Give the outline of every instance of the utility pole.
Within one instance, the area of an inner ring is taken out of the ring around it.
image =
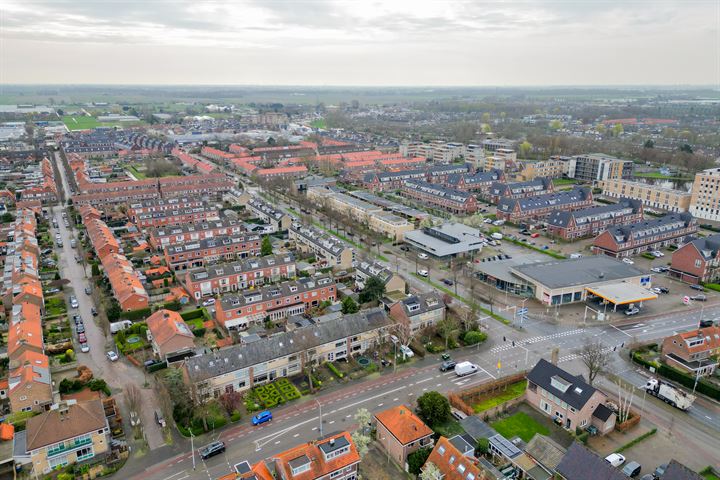
[[[317,398],[316,400],[315,400],[318,406],[319,410],[319,428],[320,438],[324,437],[323,436],[323,427],[322,422],[323,424],[322,417],[322,409],[321,404]]]
[[[196,468],[195,458],[194,441],[194,436],[192,431],[192,427],[190,426],[188,430],[189,430],[191,438],[191,444],[192,460],[193,470],[197,469]]]

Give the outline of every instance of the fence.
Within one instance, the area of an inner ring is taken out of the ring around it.
[[[457,392],[451,392],[448,397],[451,405],[467,415],[474,415],[475,413],[471,405],[478,403],[481,399],[489,394],[493,394],[504,390],[510,385],[525,380],[527,371],[523,371],[496,380],[492,382],[481,385]],[[520,396],[503,403],[492,408],[483,413],[491,416],[500,411],[523,401],[525,397],[524,394]]]

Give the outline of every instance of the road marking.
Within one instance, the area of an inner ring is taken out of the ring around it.
[[[432,377],[430,377],[428,378],[414,382],[417,384],[424,383],[424,382],[432,380]]]
[[[393,399],[393,402],[395,402],[399,400],[400,399],[396,397],[396,398]]]
[[[385,404],[384,403],[380,403],[376,406],[381,407]]]
[[[615,326],[615,325],[610,324],[611,328],[612,327],[619,332],[624,334],[625,335],[629,337],[632,337],[632,335],[631,335]]]
[[[274,443],[277,445],[281,443],[279,440]]]
[[[164,478],[163,480],[167,480],[171,479],[176,476],[184,473],[186,472],[182,471],[169,476]],[[185,478],[184,476],[183,478]],[[186,476],[187,478],[187,475]]]
[[[333,420],[331,421],[329,421],[328,424],[333,424],[336,422]]]
[[[438,387],[439,387],[443,384],[441,383],[439,383],[435,386]]]
[[[297,438],[299,435],[299,433],[297,433],[293,435],[293,438]]]

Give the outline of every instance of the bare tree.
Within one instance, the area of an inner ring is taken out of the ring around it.
[[[588,369],[588,381],[590,385],[592,385],[597,375],[607,367],[610,359],[610,351],[605,349],[603,343],[599,340],[593,341],[588,339],[579,351],[580,358]]]
[[[629,417],[634,397],[634,387],[630,390],[625,389],[622,381],[619,379],[617,380],[618,392],[618,410],[617,414],[619,423],[622,423],[629,419]]]
[[[447,315],[444,319],[437,322],[436,327],[438,332],[445,342],[445,347],[447,350],[448,346],[449,340],[454,333],[458,330],[459,325],[457,321],[454,316]]]
[[[443,475],[439,468],[432,462],[427,462],[424,466],[418,478],[421,480],[439,480],[443,478]]]

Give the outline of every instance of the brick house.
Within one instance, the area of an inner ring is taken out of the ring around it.
[[[480,462],[474,456],[474,449],[460,436],[458,435],[449,439],[442,436],[439,438],[425,464],[431,463],[439,469],[442,475],[442,480],[488,480],[497,477],[491,476],[481,466]],[[460,450],[457,445],[459,445],[465,451]],[[470,449],[466,449],[469,445]]]
[[[525,198],[550,193],[554,191],[553,183],[551,179],[543,177],[539,177],[532,180],[521,182],[506,183],[502,182],[496,182],[491,185],[487,192],[487,199],[496,205],[502,198]]]
[[[13,358],[9,365],[10,371],[8,379],[8,396],[12,412],[31,411],[37,412],[45,410],[53,401],[51,377],[48,357],[42,353],[26,351]]]
[[[437,292],[431,292],[429,293],[419,293],[403,299],[390,307],[390,315],[395,321],[408,326],[410,331],[414,333],[431,326],[433,326],[445,318],[446,308],[445,302]]]
[[[316,441],[305,443],[284,452],[278,454],[273,457],[275,471],[278,479],[285,480],[356,480],[358,476],[358,468],[360,461],[360,457],[349,433],[347,431],[328,435]]]
[[[666,364],[695,375],[708,376],[713,374],[719,364],[717,359],[720,354],[720,327],[713,326],[679,333],[667,337],[663,340],[662,349],[662,357]]]
[[[471,214],[476,212],[478,208],[476,198],[473,194],[461,190],[457,190],[426,182],[427,181],[412,180],[405,182],[401,189],[402,194],[407,197],[417,200],[429,206],[453,213],[458,214]]]
[[[505,178],[503,170],[492,169],[487,171],[470,174],[454,174],[448,175],[445,184],[451,188],[464,191],[479,192],[482,194],[486,194],[494,183],[500,181],[504,181]]]
[[[720,235],[715,235],[697,239],[684,245],[675,251],[672,255],[670,274],[686,282],[695,284],[700,283],[714,283],[720,281]]]
[[[590,188],[582,187],[566,191],[561,191],[528,197],[518,198],[505,197],[500,199],[497,208],[496,217],[500,219],[516,223],[521,221],[530,219],[535,220],[543,219],[554,211],[561,210],[571,210],[589,207],[593,205],[593,196]]]
[[[195,347],[194,342],[195,336],[178,312],[164,309],[160,309],[147,318],[146,323],[148,327],[147,334],[148,339],[151,344],[153,352],[160,360],[169,361],[187,356],[192,354]]]
[[[528,403],[566,429],[573,431],[577,428],[583,429],[591,425],[595,426],[601,434],[605,434],[613,430],[615,425],[615,414],[605,404],[607,398],[605,394],[586,383],[582,376],[576,376],[541,358],[533,369],[527,374],[528,383],[526,391],[526,399]]]
[[[160,249],[172,243],[181,243],[201,240],[218,236],[233,235],[240,235],[246,232],[246,230],[242,223],[234,220],[226,219],[205,222],[191,223],[169,227],[162,227],[155,229],[150,229],[148,235],[150,245],[156,249]]]
[[[205,262],[229,261],[259,255],[261,248],[261,236],[254,234],[247,234],[240,236],[222,236],[184,243],[167,245],[163,250],[166,263],[172,270],[176,271],[205,266]]]
[[[377,430],[376,438],[381,445],[388,453],[401,467],[405,468],[405,463],[408,455],[419,449],[432,446],[434,433],[408,406],[400,405],[375,414],[374,421]]]
[[[547,218],[547,231],[549,235],[556,236],[565,240],[572,240],[590,236],[595,236],[612,226],[640,222],[643,218],[643,206],[640,200],[621,199],[617,204],[597,206],[576,210],[555,210]]]

